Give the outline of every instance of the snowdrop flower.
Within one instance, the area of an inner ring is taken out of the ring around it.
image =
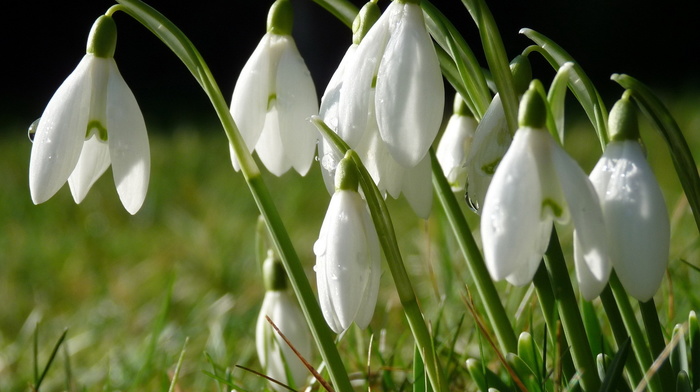
[[[608,144],[603,155],[591,173],[590,178],[598,194],[601,203],[610,241],[610,259],[623,286],[630,295],[643,302],[651,299],[660,286],[668,262],[670,242],[670,226],[668,214],[661,190],[647,161],[642,147],[639,142],[639,131],[633,105],[625,95],[611,110],[609,121],[612,141]]]
[[[462,97],[458,94],[455,94],[454,110],[448,122],[442,137],[438,145],[436,152],[436,156],[446,178],[451,186],[453,191],[459,191],[464,190],[467,172],[465,167],[466,161],[466,155],[469,151],[476,128],[478,124],[469,111]]]
[[[68,181],[75,202],[80,203],[96,180],[104,173],[111,163],[115,185],[123,205],[129,213],[134,214],[142,207],[147,190],[150,171],[150,153],[145,123],[135,98],[119,72],[113,57],[116,44],[116,25],[111,17],[105,15],[97,19],[90,33],[86,54],[75,69],[59,88],[49,102],[38,123],[32,148],[29,171],[30,191],[33,202],[39,204],[49,199]]]
[[[322,311],[327,322],[333,331],[339,333],[347,329],[354,322],[360,328],[366,328],[373,315],[379,289],[380,267],[380,252],[378,236],[368,211],[367,205],[358,192],[358,173],[352,158],[346,156],[339,164],[336,173],[336,190],[332,197],[317,240],[313,248],[316,258],[315,270],[317,277],[318,294]]]
[[[486,193],[493,176],[504,155],[510,146],[513,139],[512,133],[508,126],[500,94],[495,94],[483,117],[476,128],[466,160],[467,182],[467,200],[473,210],[478,213],[483,204]],[[516,56],[510,64],[510,68],[514,78],[516,90],[519,94],[525,93],[532,77],[531,65],[526,56]]]
[[[442,122],[444,103],[444,87],[438,59],[430,37],[426,30],[422,10],[415,0],[398,0],[391,3],[360,43],[352,60],[348,65],[349,72],[345,72],[339,102],[339,135],[350,145],[357,144],[365,132],[369,114],[370,100],[374,102],[379,133],[392,157],[402,166],[408,168],[414,167],[423,159],[436,136]]]
[[[293,295],[287,289],[286,276],[281,262],[275,259],[271,251],[263,264],[263,270],[266,292],[256,325],[256,350],[265,374],[273,379],[297,388],[304,386],[308,375],[308,370],[290,347],[273,328],[265,317],[270,319],[291,343],[298,352],[307,360],[311,360],[311,337],[304,317]],[[281,392],[288,390],[275,383],[269,383],[274,389]],[[292,376],[291,380],[287,379],[287,374]]]
[[[318,113],[318,103],[313,81],[291,35],[292,25],[292,10],[289,0],[277,0],[270,9],[267,32],[264,36],[243,68],[235,85],[230,111],[250,152],[256,151],[260,159],[270,172],[278,176],[293,168],[303,176],[307,173],[314,159],[318,133],[308,121],[309,117]],[[239,163],[231,147],[231,157],[234,168],[239,171]]]
[[[381,15],[375,2],[368,2],[360,11],[353,24],[353,41],[328,84],[321,101],[320,116],[328,126],[341,136],[352,149],[356,151],[381,192],[397,199],[402,193],[418,216],[428,218],[432,205],[432,196],[430,162],[427,155],[413,167],[404,167],[393,158],[380,134],[375,107],[375,85],[367,89],[366,112],[362,119],[363,123],[343,123],[343,118],[347,121],[349,116],[343,116],[346,107],[341,105],[341,96],[348,93],[343,88],[347,75],[354,72],[353,66],[358,52],[358,47],[364,36]],[[341,157],[325,140],[319,146],[319,153],[323,177],[329,192],[333,193],[334,187],[333,180],[336,166]]]
[[[546,109],[544,100],[532,85],[521,101],[519,120],[520,127],[515,134],[512,144],[497,168],[486,195],[481,216],[481,230],[485,261],[491,276],[496,280],[505,279],[515,285],[524,285],[531,281],[547,248],[554,220],[565,224],[570,218],[574,224],[575,260],[579,288],[584,298],[589,300],[598,296],[607,282],[610,271],[605,227],[601,210],[595,190],[585,174],[554,140],[545,128]]]

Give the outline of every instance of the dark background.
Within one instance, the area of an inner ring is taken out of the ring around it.
[[[698,24],[697,0],[667,1],[631,1],[493,0],[488,2],[499,26],[510,58],[519,53],[531,42],[517,33],[521,27],[530,27],[550,37],[566,49],[584,68],[609,103],[622,91],[608,77],[613,73],[627,73],[640,79],[662,94],[675,94],[700,90],[699,66],[696,58],[700,52],[700,28]],[[11,1],[13,11],[3,12],[0,28],[2,46],[3,80],[0,89],[0,122],[10,126],[9,132],[26,132],[26,126],[39,117],[51,95],[84,55],[87,36],[93,21],[114,3],[106,0],[83,0],[70,2]],[[117,62],[124,77],[136,95],[150,129],[169,129],[183,123],[202,124],[216,121],[208,100],[184,66],[149,32],[124,13],[114,16],[118,27]],[[242,0],[185,2],[152,0],[150,4],[167,16],[189,36],[207,61],[225,96],[229,98],[239,71],[265,31],[266,14],[271,1]],[[294,35],[313,76],[320,94],[351,39],[350,30],[311,0],[293,0],[296,18]],[[464,34],[476,54],[481,56],[481,44],[471,18],[459,0],[435,0],[434,4],[442,10]],[[536,54],[534,61],[536,76],[544,79],[551,78],[551,70]],[[379,4],[383,9],[389,1],[381,0]]]

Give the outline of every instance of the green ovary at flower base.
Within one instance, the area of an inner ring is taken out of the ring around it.
[[[273,328],[265,318],[269,318],[305,360],[311,360],[311,338],[306,321],[293,295],[287,288],[286,277],[282,263],[274,258],[273,252],[269,251],[268,256],[263,265],[263,270],[266,292],[256,325],[256,348],[258,357],[265,374],[273,379],[297,388],[304,386],[309,373],[307,368],[290,347]],[[281,392],[288,390],[275,383],[269,383],[274,389]],[[293,379],[287,379],[288,373]]]
[[[287,0],[279,0],[271,7],[268,19],[268,30],[244,66],[235,85],[230,108],[231,113],[250,152],[255,150],[263,163],[269,171],[278,176],[293,168],[303,176],[307,173],[313,161],[318,134],[307,118],[318,113],[318,101],[313,81],[291,35],[291,3]],[[238,170],[240,166],[232,148],[231,157],[234,168]]]
[[[369,213],[367,205],[358,192],[358,173],[352,158],[345,157],[339,164],[336,174],[336,190],[332,197],[317,240],[313,249],[316,256],[315,270],[317,278],[318,293],[322,311],[329,326],[337,333],[344,331],[354,322],[361,328],[365,328],[371,320],[376,303],[379,288],[380,268],[380,247],[377,233]]]
[[[96,180],[112,165],[114,179],[120,199],[129,213],[134,214],[141,208],[147,191],[150,171],[150,153],[145,121],[134,96],[122,77],[113,58],[116,41],[116,26],[110,16],[101,16],[94,24],[88,40],[87,52],[77,67],[59,88],[49,102],[39,121],[34,138],[29,169],[30,193],[35,204],[42,203],[50,198],[68,181],[74,200],[78,203],[82,201]]]
[[[467,172],[465,166],[467,154],[470,150],[472,139],[478,124],[467,108],[465,102],[459,94],[456,93],[453,113],[448,121],[447,125],[436,150],[436,155],[444,174],[451,186],[453,191],[460,191],[464,190]]]
[[[610,240],[610,260],[625,290],[635,298],[643,302],[651,299],[660,286],[668,262],[670,241],[670,226],[668,214],[661,190],[647,161],[642,147],[639,141],[639,132],[633,103],[625,96],[612,109],[609,121],[611,141],[607,146],[603,155],[591,173],[590,178],[599,196]]]
[[[518,286],[531,282],[547,247],[554,221],[564,223],[572,219],[574,227],[575,262],[579,287],[584,298],[591,299],[599,295],[607,282],[610,271],[604,222],[597,195],[586,175],[555,141],[545,128],[545,100],[531,87],[521,101],[520,112],[520,127],[515,134],[512,144],[497,168],[485,197],[481,218],[481,225],[485,262],[492,277],[496,280],[505,279]]]

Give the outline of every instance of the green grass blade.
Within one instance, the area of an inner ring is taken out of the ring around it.
[[[641,110],[652,122],[667,142],[674,166],[689,203],[698,228],[700,231],[700,176],[698,176],[697,166],[686,140],[679,126],[665,106],[648,87],[633,77],[622,74],[615,74],[611,78],[626,89],[631,90],[632,96],[638,104]]]
[[[189,341],[189,337],[186,337],[185,341],[178,360],[173,376],[169,387],[168,392],[174,392],[176,389],[177,383],[182,365],[184,361],[184,357],[186,350],[187,345]]]
[[[59,349],[61,345],[64,341],[66,337],[68,331],[69,330],[65,329],[54,346],[54,347],[44,368],[41,374],[36,381],[34,387],[34,391],[38,392],[51,366],[57,355]]]

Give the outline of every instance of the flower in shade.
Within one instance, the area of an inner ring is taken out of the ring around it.
[[[275,380],[297,388],[302,387],[309,373],[307,369],[291,348],[273,328],[267,320],[268,317],[305,360],[311,360],[311,337],[303,314],[292,294],[287,288],[286,276],[281,262],[270,251],[263,265],[263,270],[266,292],[256,325],[256,348],[259,360],[266,375]],[[269,384],[277,391],[286,391],[288,390],[275,383]]]
[[[112,165],[113,176],[121,202],[130,214],[134,214],[141,208],[147,191],[150,169],[150,154],[145,122],[134,96],[119,72],[113,57],[116,43],[116,26],[110,16],[101,16],[94,24],[89,37],[87,52],[76,68],[59,88],[49,102],[39,121],[34,137],[29,168],[30,194],[35,204],[42,203],[50,198],[68,181],[74,200],[78,203],[82,201],[95,181]]]
[[[380,252],[378,236],[368,211],[367,205],[358,192],[358,175],[352,159],[346,157],[340,162],[336,171],[336,190],[332,197],[317,240],[313,248],[316,258],[315,268],[320,305],[325,318],[331,329],[338,333],[347,329],[353,322],[361,328],[365,328],[372,319],[378,293],[380,273]]]
[[[606,233],[602,213],[595,190],[585,174],[554,140],[545,128],[546,109],[544,100],[532,86],[523,98],[520,107],[520,127],[516,132],[512,143],[496,170],[485,197],[481,218],[481,230],[485,261],[491,276],[496,280],[505,279],[516,286],[530,283],[548,246],[554,221],[564,223],[573,220],[574,229],[575,262],[580,291],[586,300],[594,298],[604,289],[610,273]]]
[[[626,96],[612,108],[609,122],[612,141],[607,145],[603,155],[591,173],[590,178],[598,194],[601,203],[610,241],[610,260],[623,286],[629,294],[641,301],[649,301],[660,287],[668,262],[670,242],[670,224],[663,195],[639,142],[639,134],[633,105]]]
[[[304,175],[308,172],[314,157],[319,134],[307,118],[318,113],[318,101],[313,81],[291,35],[292,22],[291,5],[288,0],[277,0],[271,8],[268,20],[268,30],[244,66],[234,88],[230,111],[250,152],[255,150],[265,167],[274,174],[280,176],[291,168]],[[239,163],[232,148],[231,155],[234,168],[239,169]]]
[[[468,110],[463,100],[459,94],[456,93],[453,113],[448,121],[446,128],[436,150],[436,156],[446,178],[451,186],[453,191],[460,191],[464,189],[465,185],[467,172],[465,167],[466,161],[466,156],[470,149],[471,143],[477,126],[477,122]]]

